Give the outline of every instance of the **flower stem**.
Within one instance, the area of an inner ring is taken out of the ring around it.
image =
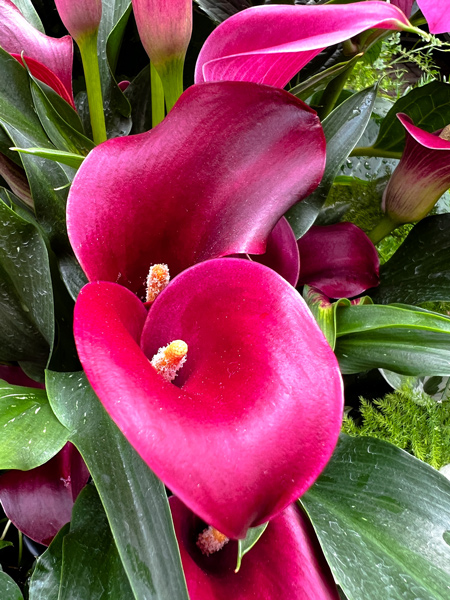
[[[78,40],[83,66],[85,76],[88,100],[93,137],[95,144],[99,144],[107,140],[100,75],[98,62],[97,43],[98,32],[96,31],[83,37]]]
[[[23,551],[23,535],[21,531],[19,529],[18,531],[18,565],[20,566],[22,561]]]
[[[183,77],[184,57],[182,58],[177,57],[169,61],[162,66],[160,66],[158,70],[164,90],[167,112],[169,112],[183,92]]]
[[[351,151],[350,156],[357,156],[378,157],[396,159],[400,159],[403,153],[399,152],[396,152],[375,148],[372,146],[367,147],[356,147]]]
[[[381,220],[368,234],[369,239],[372,241],[375,246],[378,243],[393,231],[399,224],[395,222],[386,214]]]
[[[7,533],[9,528],[11,525],[11,520],[8,520],[2,534],[0,538],[0,541],[3,541]]]
[[[150,64],[151,74],[151,92],[152,114],[152,126],[154,127],[160,123],[164,119],[165,115],[164,100],[164,91],[162,83],[159,75],[152,63]]]

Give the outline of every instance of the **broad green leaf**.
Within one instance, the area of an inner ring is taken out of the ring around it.
[[[62,423],[71,431],[70,439],[76,446],[86,462],[104,506],[117,547],[136,599],[141,600],[165,599],[188,600],[182,567],[164,486],[150,470],[109,418],[83,374],[77,373],[67,374],[48,372],[47,389],[53,410]]]
[[[19,588],[15,582],[4,572],[0,571],[0,598],[3,600],[23,600],[22,594]]]
[[[58,600],[78,600],[131,599],[133,595],[128,579],[124,570],[101,502],[94,485],[87,485],[80,493],[74,505],[70,527],[70,532],[63,538],[63,555],[61,579]]]
[[[217,23],[221,23],[231,16],[258,3],[258,2],[255,3],[250,0],[195,0],[196,4],[208,15],[208,17]]]
[[[329,191],[340,166],[355,146],[365,129],[370,117],[378,89],[374,86],[355,94],[337,107],[322,123],[324,132],[327,142],[327,155],[325,171],[321,182],[316,190],[304,200],[300,202],[290,209],[286,215],[298,239],[312,226],[327,198]]]
[[[133,80],[125,91],[125,95],[130,103],[132,112],[131,115],[133,124],[130,133],[137,134],[148,131],[152,128],[151,93],[150,67],[147,65]]]
[[[64,446],[68,439],[70,433],[56,418],[51,408],[44,390],[11,385],[0,379],[0,425],[2,442],[0,446],[0,469],[9,469],[30,470],[47,462]]]
[[[375,302],[380,303],[404,302],[413,304],[417,304],[429,301],[450,301],[450,213],[428,217],[415,225],[406,239],[389,261],[380,268],[380,286],[370,292]]]
[[[343,435],[323,474],[300,500],[310,517],[328,562],[335,578],[349,600],[447,600],[450,596],[450,482],[433,468],[387,442],[370,438],[351,438]]]
[[[0,540],[0,550],[6,547],[12,547],[14,545],[11,541],[5,540]]]
[[[378,137],[374,144],[374,148],[385,150],[391,152],[402,152],[405,140],[405,130],[396,116],[400,112],[409,115],[416,126],[431,132],[441,129],[450,123],[450,84],[434,81],[422,87],[415,88],[396,102],[383,121],[381,125]]]
[[[243,556],[253,548],[256,543],[257,543],[267,527],[268,523],[265,523],[261,525],[253,528],[248,529],[245,539],[238,540],[238,549],[237,564],[235,572],[239,572],[241,565]]]
[[[336,312],[337,340],[335,351],[343,374],[354,373],[373,368],[382,368],[406,375],[450,375],[450,318],[412,306],[404,305],[388,306],[378,305],[340,306]]]
[[[69,533],[70,525],[68,522],[58,533],[53,540],[48,548],[38,559],[30,581],[29,596],[29,600],[59,600],[59,593],[62,567],[63,551],[63,543],[64,537]]]
[[[31,0],[12,0],[16,7],[21,11],[23,15],[30,24],[42,33],[45,33],[42,23],[33,5]]]
[[[45,367],[54,336],[54,313],[49,262],[48,255],[44,240],[36,226],[21,217],[7,206],[4,202],[0,201],[0,322],[0,361],[6,362],[17,361],[32,361]]]
[[[18,152],[24,154],[28,154],[64,164],[76,169],[81,165],[85,157],[79,154],[69,152],[61,150],[56,150],[44,148],[14,148],[13,149]]]

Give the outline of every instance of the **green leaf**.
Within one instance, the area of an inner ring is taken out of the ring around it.
[[[356,145],[363,132],[370,118],[377,92],[376,86],[374,86],[355,94],[338,106],[322,123],[324,132],[327,142],[327,159],[325,171],[321,182],[316,190],[304,200],[297,204],[289,210],[286,216],[298,240],[313,224],[325,202],[339,167]]]
[[[406,375],[450,375],[450,318],[412,306],[404,305],[388,306],[378,305],[340,306],[336,312],[337,340],[335,351],[339,361],[342,372],[346,374],[358,372],[373,368],[382,368]]]
[[[63,538],[63,555],[62,572],[58,600],[82,600],[127,599],[132,598],[132,591],[127,577],[122,565],[103,507],[94,485],[87,485],[80,493],[73,508],[70,532]]]
[[[44,240],[36,226],[22,218],[7,206],[4,202],[0,201],[0,285],[0,362],[21,361],[33,361],[45,367],[54,335],[54,313],[49,262],[48,255]]]
[[[450,237],[448,233],[450,229],[450,213],[428,217],[416,224],[395,254],[380,268],[380,286],[370,292],[375,302],[380,303],[404,302],[413,304],[417,304],[429,301],[450,301]]]
[[[246,535],[245,539],[238,540],[238,548],[237,565],[235,570],[236,574],[240,569],[243,556],[253,548],[256,543],[257,543],[267,527],[268,523],[265,523],[261,525],[253,528],[249,528]]]
[[[0,571],[0,598],[3,600],[23,600],[22,594],[19,588],[13,580],[4,572]]]
[[[3,441],[0,445],[0,469],[9,469],[30,470],[47,462],[64,446],[69,437],[69,432],[56,418],[51,408],[44,390],[11,385],[0,379],[0,427]]]
[[[14,147],[11,149],[24,154],[28,154],[61,163],[76,169],[80,167],[85,157],[79,154],[72,153],[61,150],[57,150],[42,148],[18,148]]]
[[[62,568],[63,550],[63,541],[70,529],[70,525],[68,522],[58,533],[53,540],[48,548],[38,559],[30,581],[29,596],[29,600],[59,600],[59,593]]]
[[[148,131],[152,128],[151,86],[150,75],[150,68],[148,64],[133,80],[125,91],[125,95],[130,102],[132,113],[131,113],[133,125],[130,134],[136,134]]]
[[[403,152],[405,137],[405,129],[395,115],[401,112],[410,116],[415,125],[427,131],[432,132],[444,128],[450,121],[450,84],[434,81],[424,86],[414,89],[396,102],[386,116],[381,125],[378,137],[374,144],[374,148],[392,152]]]
[[[310,517],[329,565],[337,582],[350,600],[448,600],[450,593],[450,482],[431,467],[392,445],[372,438],[352,438],[342,436],[333,456],[323,474],[300,500]]]
[[[6,547],[12,547],[14,545],[11,541],[5,540],[0,540],[0,550]]]
[[[105,509],[116,544],[135,596],[136,600],[165,599],[188,600],[180,558],[164,486],[150,470],[109,418],[83,374],[77,373],[67,374],[48,372],[47,389],[53,410],[62,423],[71,431],[70,439],[82,454],[92,476]]]
[[[208,15],[208,17],[217,23],[221,23],[231,16],[247,8],[251,7],[254,3],[250,0],[195,0],[196,4]]]
[[[42,33],[45,33],[42,23],[31,1],[32,0],[12,0],[13,4],[21,11],[23,15],[30,24]]]

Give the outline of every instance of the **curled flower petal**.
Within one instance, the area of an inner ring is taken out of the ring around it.
[[[270,231],[288,208],[314,190],[321,179],[325,162],[325,141],[320,123],[315,112],[287,92],[244,82],[223,82],[193,86],[186,91],[164,121],[149,133],[110,140],[94,149],[84,161],[75,178],[69,195],[67,213],[69,237],[76,255],[89,279],[119,282],[143,297],[146,277],[152,264],[167,264],[172,277],[193,264],[208,259],[238,253],[263,254]]]
[[[0,0],[0,45],[7,53],[20,55],[24,53],[25,59],[30,58],[42,64],[55,74],[65,88],[70,98],[72,98],[72,75],[73,43],[70,35],[59,39],[45,35],[33,27],[24,17],[18,8],[9,0]]]
[[[202,555],[196,544],[196,539],[206,524],[197,517],[175,496],[169,499],[189,594],[191,600],[247,600],[254,597],[260,600],[339,600],[339,595],[330,570],[326,562],[311,524],[297,505],[293,504],[270,522],[259,541],[243,559],[239,572],[235,573],[237,550],[237,541],[231,541],[222,550],[209,556]]]
[[[89,474],[84,462],[77,450],[71,443],[67,443],[61,451],[49,461],[43,465],[29,471],[11,470],[0,476],[0,501],[7,516],[19,530],[38,543],[48,545],[61,527],[71,519],[72,508],[76,498],[81,490],[87,482]]]
[[[339,433],[343,404],[341,376],[335,357],[303,300],[294,288],[272,270],[253,262],[228,258],[206,261],[185,271],[175,278],[157,298],[149,311],[143,330],[140,349],[137,342],[145,315],[145,309],[139,299],[120,285],[104,282],[91,283],[84,287],[77,299],[74,330],[79,355],[89,380],[107,411],[129,441],[151,468],[195,513],[230,538],[244,537],[248,527],[265,522],[281,511],[311,485],[330,458]],[[150,364],[150,359],[172,340],[183,340],[188,346],[187,359],[173,384],[165,381]]]
[[[393,222],[397,224],[417,221],[425,217],[442,195],[450,186],[450,141],[443,139],[437,134],[429,133],[414,125],[412,120],[407,114],[399,113],[397,116],[406,130],[406,138],[405,147],[400,161],[393,173],[385,189],[383,196],[382,207]]]
[[[379,284],[379,258],[375,247],[368,237],[359,227],[351,223],[339,223],[334,225],[324,226],[314,226],[297,242],[300,253],[301,266],[299,282],[317,288],[331,298],[352,297],[362,293],[366,290]]]
[[[410,24],[403,13],[396,7],[384,2],[368,1],[341,5],[310,6],[306,5],[294,6],[258,6],[240,12],[223,22],[207,39],[198,57],[195,76],[196,84],[205,81],[252,81],[282,88],[308,62],[325,48],[348,39],[366,30],[374,28],[400,30],[411,28]]]

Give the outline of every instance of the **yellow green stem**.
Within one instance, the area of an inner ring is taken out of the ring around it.
[[[100,75],[98,61],[97,42],[98,32],[97,30],[77,40],[80,49],[86,83],[87,93],[94,144],[99,144],[107,140]]]
[[[395,222],[386,214],[377,225],[369,232],[368,236],[375,246],[378,243],[393,231],[399,225]]]
[[[367,147],[356,147],[351,151],[350,156],[355,156],[378,157],[385,158],[400,159],[403,153],[399,152],[396,152],[375,148],[371,146]]]
[[[164,90],[165,101],[166,103],[167,112],[168,114],[176,102],[183,92],[183,79],[184,57],[178,57],[170,60],[162,65],[158,65],[158,72],[160,76]]]
[[[154,127],[160,123],[164,119],[165,115],[164,100],[164,91],[162,83],[160,77],[153,64],[150,64],[151,74],[151,92],[152,114],[152,126]]]

